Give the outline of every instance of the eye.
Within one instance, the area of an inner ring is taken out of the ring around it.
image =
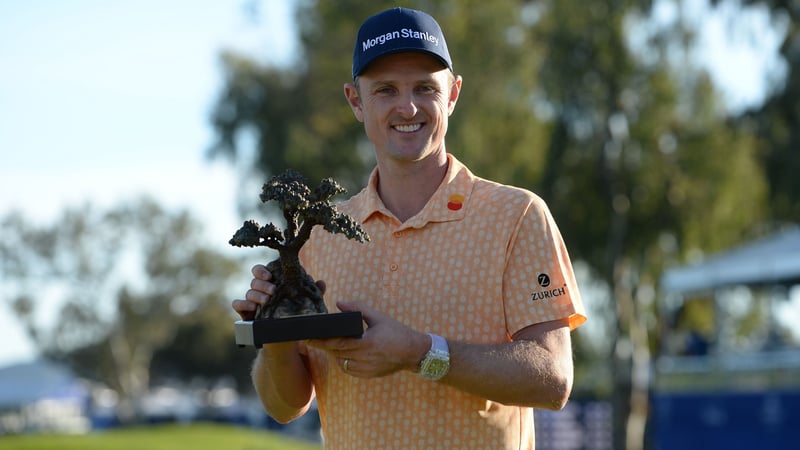
[[[417,91],[424,94],[432,94],[438,92],[438,90],[433,86],[428,85],[424,85],[417,88]]]
[[[383,86],[375,89],[375,94],[382,95],[389,95],[393,94],[395,91],[394,87],[388,86]]]

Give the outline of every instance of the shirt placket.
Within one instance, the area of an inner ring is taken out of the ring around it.
[[[390,293],[392,300],[396,299],[397,293],[401,283],[401,278],[405,269],[403,266],[403,232],[395,227],[388,230],[386,250],[387,250],[386,263],[382,269],[384,273],[384,285],[388,293]]]

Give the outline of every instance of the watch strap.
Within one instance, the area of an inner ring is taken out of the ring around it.
[[[449,347],[446,340],[442,337],[434,334],[428,333],[431,339],[431,347],[420,363],[420,368],[419,375],[426,379],[435,381],[441,379],[449,370]]]
[[[434,351],[447,354],[449,358],[449,347],[446,340],[441,336],[430,333],[426,333],[431,337],[432,344],[431,342],[431,349],[428,351]]]

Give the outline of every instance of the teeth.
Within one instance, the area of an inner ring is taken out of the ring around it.
[[[404,132],[413,132],[418,130],[421,128],[421,124],[411,124],[409,125],[398,125],[394,127],[397,131]]]

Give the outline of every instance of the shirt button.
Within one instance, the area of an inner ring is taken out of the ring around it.
[[[398,265],[396,264],[391,264],[390,266],[390,270],[392,271],[396,271],[398,269]]]

